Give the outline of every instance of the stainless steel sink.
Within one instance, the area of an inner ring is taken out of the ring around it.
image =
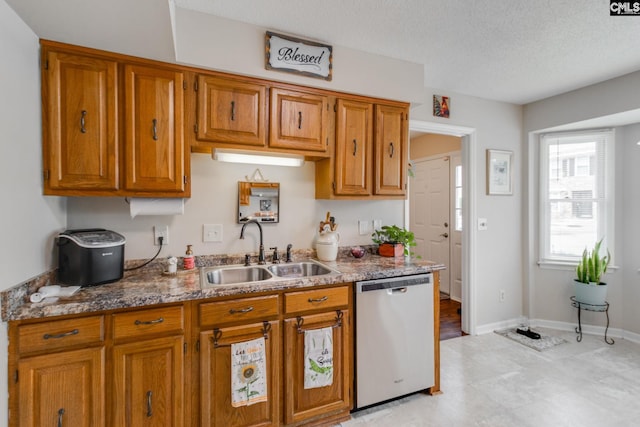
[[[337,274],[338,272],[326,266],[311,260],[308,261],[282,264],[274,264],[267,267],[270,272],[279,277],[286,278],[303,277],[320,276],[330,274]]]
[[[222,285],[235,284],[249,282],[264,281],[272,278],[273,276],[266,268],[259,266],[235,266],[231,267],[207,267],[202,269],[201,275],[203,284],[216,285]]]
[[[240,284],[254,282],[261,282],[281,280],[295,278],[334,275],[340,274],[340,272],[313,260],[306,260],[301,262],[267,265],[260,265],[244,266],[240,265],[224,266],[203,267],[201,270],[201,286],[205,287]]]

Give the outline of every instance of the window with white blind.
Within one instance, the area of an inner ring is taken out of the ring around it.
[[[603,247],[613,250],[614,190],[614,130],[592,130],[580,132],[547,134],[541,135],[540,182],[540,263],[576,262],[585,248],[592,248],[597,241],[604,237]]]

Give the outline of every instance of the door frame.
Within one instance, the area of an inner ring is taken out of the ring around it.
[[[478,180],[472,179],[477,173],[477,166],[474,160],[477,159],[477,137],[475,128],[417,120],[409,120],[409,130],[428,133],[454,136],[462,138],[461,153],[463,172],[463,199],[462,272],[462,307],[461,314],[462,330],[467,334],[476,335],[477,315],[477,299],[475,277],[477,277],[476,270],[477,252],[476,254],[477,229],[473,226],[474,220],[477,216],[477,204]],[[405,224],[409,224],[409,200],[408,197],[405,201]]]

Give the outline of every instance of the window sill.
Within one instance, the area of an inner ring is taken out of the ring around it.
[[[578,263],[577,261],[566,261],[544,260],[539,260],[537,263],[538,266],[543,269],[560,270],[571,271],[575,270]],[[609,265],[607,270],[614,271],[618,270],[620,266]]]

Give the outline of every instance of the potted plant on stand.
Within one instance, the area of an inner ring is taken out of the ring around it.
[[[375,230],[372,236],[373,242],[379,245],[378,253],[382,256],[389,257],[407,257],[414,254],[410,250],[410,248],[416,245],[414,233],[403,228],[401,228],[395,225],[383,226],[379,230]]]
[[[594,305],[605,305],[607,287],[606,283],[601,282],[601,277],[607,270],[611,256],[607,249],[607,256],[600,257],[601,238],[595,245],[591,252],[585,249],[576,269],[576,279],[574,279],[574,285],[575,297],[578,302]]]

